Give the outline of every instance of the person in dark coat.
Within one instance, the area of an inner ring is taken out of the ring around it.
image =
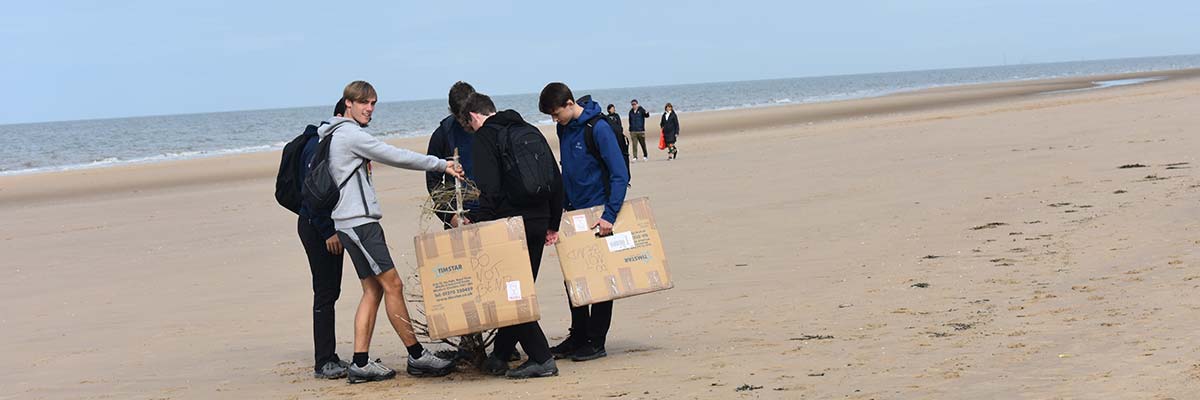
[[[667,145],[668,157],[668,161],[677,158],[678,151],[675,144],[679,134],[680,128],[677,115],[674,111],[671,103],[665,104],[665,110],[660,122],[660,126],[662,129],[663,137]]]
[[[642,160],[648,161],[648,150],[645,139],[645,119],[650,116],[649,112],[639,105],[638,100],[634,99],[631,103],[628,120],[629,126],[629,140],[631,148],[632,162],[638,162],[637,153],[638,145],[642,146]]]
[[[501,143],[507,140],[509,134],[521,129],[537,132],[537,128],[529,124],[514,110],[497,111],[495,105],[488,96],[478,93],[471,93],[462,105],[459,118],[474,138],[473,145],[474,171],[480,191],[479,206],[467,213],[465,222],[480,222],[518,216],[523,217],[528,250],[533,276],[536,281],[544,247],[558,242],[558,223],[563,212],[563,190],[561,172],[555,167],[551,194],[545,199],[528,205],[508,196],[507,185],[521,185],[521,182],[508,181],[513,177],[504,173],[504,153],[501,149]],[[494,350],[483,365],[484,372],[493,375],[506,375],[510,378],[531,378],[555,376],[559,371],[545,335],[537,320],[500,329],[495,337]],[[508,362],[518,342],[529,356],[529,360],[514,369],[509,369]],[[545,154],[553,157],[548,144],[543,141],[518,143],[527,146],[544,146]],[[457,227],[461,222],[458,216],[453,216],[450,223]]]
[[[462,122],[457,120],[462,105],[470,94],[476,92],[468,82],[458,81],[450,88],[448,96],[448,102],[450,114],[441,121],[430,137],[426,154],[435,156],[442,159],[450,159],[458,149],[459,161],[468,180],[474,181],[472,146],[473,137],[466,131]],[[455,178],[443,172],[426,172],[426,181],[427,191],[431,194],[436,190],[442,187],[453,187]],[[449,220],[450,214],[437,213],[437,217],[443,222],[444,228],[450,228]],[[463,205],[466,210],[475,210],[478,206],[478,201],[468,200]],[[455,203],[451,199],[450,206]],[[448,205],[437,205],[444,207]]]
[[[607,111],[606,117],[610,126],[618,138],[620,145],[627,169],[631,171],[629,168],[630,164],[629,138],[624,134],[620,114],[616,113],[616,108],[614,104],[609,104],[606,109]]]

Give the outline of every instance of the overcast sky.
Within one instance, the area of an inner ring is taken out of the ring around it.
[[[559,80],[586,89],[877,72],[1200,53],[1200,1],[966,0],[729,1],[645,2],[579,2],[523,1],[513,4],[459,1],[233,2],[207,1],[88,1],[6,2],[0,27],[0,88],[0,123],[9,123],[325,105],[352,79],[372,81],[384,101],[441,98],[454,80],[466,80],[501,94],[537,92],[547,82]]]

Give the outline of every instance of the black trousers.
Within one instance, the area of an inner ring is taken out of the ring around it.
[[[315,368],[319,369],[327,361],[338,361],[336,353],[335,324],[334,304],[340,296],[343,264],[343,256],[329,253],[325,244],[325,238],[307,221],[302,218],[298,221],[298,233],[308,258],[312,278],[313,300],[313,331]]]
[[[508,360],[515,348],[515,344],[519,343],[531,360],[541,363],[552,358],[547,339],[538,322],[535,321],[502,328],[498,331],[494,344],[493,356],[497,357],[502,360]],[[544,248],[545,239],[549,224],[548,219],[526,219],[524,223],[526,236],[533,276],[536,281]]]
[[[603,347],[611,324],[613,305],[612,300],[580,307],[571,307],[571,325],[569,338],[577,343],[581,343],[585,340],[592,345],[598,347]]]

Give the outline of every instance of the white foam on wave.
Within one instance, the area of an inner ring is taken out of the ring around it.
[[[129,158],[109,157],[89,162],[54,166],[49,166],[12,170],[0,171],[0,176],[22,175],[49,172],[56,172],[99,168],[122,165],[146,164],[167,161],[215,157],[229,155],[261,152],[275,150],[283,147],[287,142],[282,142],[268,145],[249,146],[241,148],[195,151],[169,152],[151,156]]]

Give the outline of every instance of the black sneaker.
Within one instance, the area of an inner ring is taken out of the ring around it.
[[[320,379],[336,379],[345,378],[347,375],[347,365],[344,361],[339,360],[335,361],[329,361],[325,363],[320,367],[315,370],[314,377]]]
[[[580,348],[586,342],[569,335],[566,339],[559,344],[550,348],[553,358],[558,359],[568,358]]]
[[[553,357],[542,363],[538,363],[530,359],[515,369],[507,371],[506,376],[511,379],[523,379],[556,376],[560,373]]]
[[[488,375],[499,376],[505,375],[509,370],[509,366],[507,361],[503,361],[496,357],[494,353],[488,356],[484,361],[481,367],[482,372]]]
[[[577,362],[588,361],[608,356],[604,347],[605,346],[596,346],[589,344],[580,348],[570,356],[571,360]]]
[[[367,365],[360,367],[354,364],[349,365],[347,376],[349,383],[354,384],[358,383],[385,380],[394,378],[396,374],[395,371],[381,364],[381,360],[377,359],[373,361],[368,361]]]

